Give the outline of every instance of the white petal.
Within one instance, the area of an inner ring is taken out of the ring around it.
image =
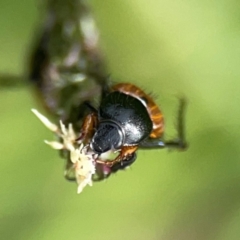
[[[85,154],[86,154],[86,151],[84,151],[84,144],[81,143],[81,144],[78,149],[79,149],[80,153]]]
[[[72,143],[67,143],[65,142],[64,144],[65,148],[71,152],[72,150],[73,152],[75,148],[74,147]]]
[[[88,183],[89,186],[92,186],[92,182],[91,179]]]
[[[82,191],[84,187],[84,186],[79,185],[77,191],[77,192],[79,195]]]
[[[81,193],[84,188],[85,188],[88,183],[88,182],[84,177],[80,176],[78,176],[77,180],[78,184],[77,194],[78,192],[78,194]]]
[[[71,158],[72,163],[76,163],[78,160],[79,152],[78,154],[78,149],[74,149],[76,150],[71,151],[70,156],[70,160]]]
[[[71,137],[74,141],[76,138],[75,132],[74,132],[72,124],[69,124],[68,129],[68,133],[70,137],[71,135]]]
[[[50,146],[54,149],[55,149],[59,150],[64,148],[63,144],[55,141],[49,141],[45,140],[44,142]]]
[[[31,109],[31,110],[39,119],[48,129],[54,132],[57,132],[58,130],[58,126],[52,123],[44,116],[35,109]]]
[[[61,120],[60,119],[60,124],[61,130],[63,134],[63,135],[67,135],[67,130],[65,126]]]

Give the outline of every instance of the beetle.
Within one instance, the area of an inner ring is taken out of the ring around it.
[[[164,129],[164,123],[163,114],[150,95],[147,94],[138,87],[130,83],[120,83],[106,89],[98,109],[95,108],[89,104],[88,105],[92,112],[86,116],[83,123],[79,139],[83,139],[89,144],[89,148],[98,156],[110,150],[120,152],[113,160],[102,160],[98,158],[96,160],[97,163],[102,164],[110,168],[113,172],[125,168],[133,163],[136,159],[136,150],[139,148],[146,148],[150,149],[170,147],[168,148],[186,149],[186,144],[184,130],[184,114],[186,103],[184,99],[180,99],[180,103],[178,117],[178,125],[177,129],[178,133],[176,140],[164,141],[163,137]]]

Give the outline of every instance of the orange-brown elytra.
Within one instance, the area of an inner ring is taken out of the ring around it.
[[[140,100],[146,107],[153,124],[153,128],[151,134],[150,132],[150,137],[153,138],[158,138],[162,136],[164,129],[164,122],[163,115],[159,108],[155,103],[151,97],[138,87],[132,84],[128,83],[120,83],[113,86],[111,87],[112,91],[118,91],[134,97]]]

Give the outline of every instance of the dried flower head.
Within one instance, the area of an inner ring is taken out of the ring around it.
[[[92,176],[95,172],[95,166],[93,158],[92,160],[92,155],[89,155],[87,151],[87,148],[82,145],[84,144],[81,144],[79,148],[72,151],[71,152],[71,161],[73,162],[75,170],[76,180],[78,184],[78,193],[81,193],[83,189],[86,185],[88,185],[92,186]]]
[[[75,170],[76,181],[78,185],[78,193],[81,193],[84,187],[88,185],[92,187],[92,177],[95,172],[95,162],[93,157],[93,153],[87,150],[87,147],[83,145],[81,141],[76,142],[76,134],[74,131],[72,124],[69,124],[67,128],[60,119],[60,127],[53,123],[47,118],[40,113],[36,109],[32,109],[32,111],[39,119],[49,130],[53,132],[59,137],[59,141],[49,141],[45,140],[44,142],[50,146],[54,149],[59,150],[68,150],[70,153],[70,159],[73,164],[74,172]]]

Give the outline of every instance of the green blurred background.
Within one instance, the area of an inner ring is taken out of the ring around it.
[[[160,0],[118,0],[90,1],[101,33],[101,48],[107,60],[109,72],[116,81],[129,81],[137,84],[158,96],[157,101],[165,114],[166,122],[166,137],[171,139],[175,135],[174,126],[176,122],[177,100],[176,96],[183,95],[188,98],[187,123],[187,136],[190,146],[187,152],[168,152],[167,150],[139,151],[137,161],[129,171],[121,172],[104,182],[94,184],[93,188],[87,187],[81,195],[76,195],[76,185],[65,181],[62,175],[63,163],[58,154],[43,143],[43,139],[52,139],[52,135],[41,124],[29,110],[33,107],[40,108],[29,88],[1,91],[0,98],[0,130],[1,136],[0,145],[1,167],[0,180],[0,231],[1,239],[22,239],[26,240],[45,239],[85,239],[188,240],[203,239],[234,240],[240,239],[240,146],[239,130],[240,54],[240,6],[238,1],[216,0],[211,1],[189,0],[164,1]],[[26,68],[27,55],[39,22],[39,2],[28,0],[0,0],[0,73],[23,74]]]

